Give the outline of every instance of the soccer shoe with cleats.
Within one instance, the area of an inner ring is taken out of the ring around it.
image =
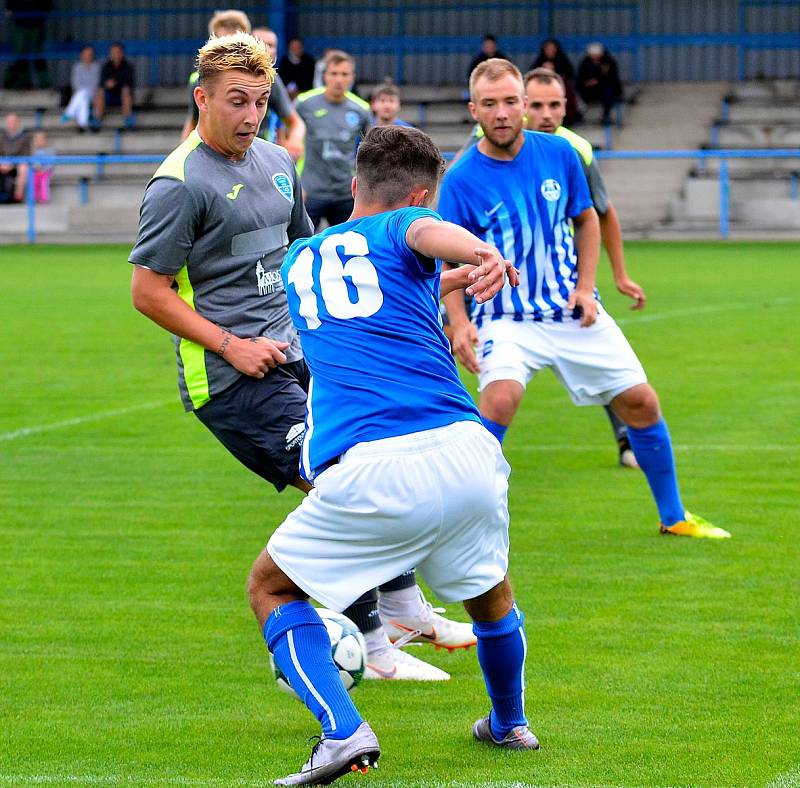
[[[341,776],[354,772],[366,774],[370,767],[377,767],[380,750],[378,740],[368,723],[363,722],[350,737],[342,740],[322,738],[314,745],[309,759],[299,772],[274,781],[276,786],[321,785],[328,785]]]
[[[499,747],[516,750],[538,750],[540,745],[538,740],[528,727],[523,725],[513,728],[506,736],[499,740],[492,734],[489,715],[476,721],[473,727],[473,736],[476,740],[492,744]]]
[[[368,653],[366,665],[363,675],[363,679],[376,680],[380,679],[393,680],[424,681],[445,681],[450,679],[450,674],[436,667],[414,657],[394,645],[378,652]]]
[[[700,538],[721,539],[730,538],[731,534],[727,531],[721,528],[714,526],[706,520],[687,511],[686,511],[684,520],[678,522],[668,527],[660,524],[660,533],[663,534]]]
[[[442,608],[436,609],[424,598],[420,590],[420,605],[415,616],[387,616],[381,613],[381,620],[390,640],[396,644],[400,641],[407,642],[427,643],[452,651],[458,649],[466,649],[477,644],[477,639],[472,630],[472,624],[453,621],[444,617],[438,612]]]

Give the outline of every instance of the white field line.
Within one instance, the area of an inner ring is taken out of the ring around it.
[[[749,314],[758,307],[758,303],[744,302],[732,302],[726,303],[661,312],[650,313],[646,312],[640,315],[623,317],[616,320],[618,325],[635,325],[641,323],[653,322],[675,318],[709,314],[734,310],[740,310],[745,311]],[[763,305],[767,307],[776,307],[789,305],[795,303],[796,299],[788,298],[781,298],[768,300]]]
[[[765,788],[800,788],[800,765],[796,765],[787,771],[780,774],[771,780],[766,784]]]
[[[3,433],[0,433],[0,442],[4,442],[27,436],[61,429],[117,417],[140,411],[153,409],[167,405],[173,400],[144,403],[129,407],[100,412],[52,423],[35,425]]]
[[[779,445],[754,443],[752,444],[673,444],[673,449],[679,451],[709,451],[732,452],[800,452],[800,443]],[[594,451],[601,451],[608,448],[608,444],[583,444],[579,446],[572,444],[550,444],[517,446],[513,447],[515,452],[539,452],[564,451],[575,451],[576,449]]]

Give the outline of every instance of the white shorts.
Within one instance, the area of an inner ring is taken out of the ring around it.
[[[509,547],[507,495],[509,467],[495,438],[479,422],[463,421],[439,428],[402,436],[357,444],[315,479],[316,486],[273,534],[266,547],[274,562],[307,594],[332,610],[342,611],[362,594],[415,567],[438,597],[447,603],[476,597],[500,583],[507,572]]]
[[[546,367],[552,367],[554,373],[565,387],[576,405],[606,405],[619,394],[632,387],[647,382],[646,374],[638,358],[615,321],[605,311],[598,311],[596,323],[583,329],[578,320],[569,320],[562,323],[525,321],[519,322],[504,318],[486,321],[479,330],[478,358],[480,363],[479,390],[497,380],[515,380],[525,387],[536,373]]]

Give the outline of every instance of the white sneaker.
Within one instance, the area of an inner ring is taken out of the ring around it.
[[[379,652],[368,653],[366,666],[363,675],[363,679],[386,679],[420,681],[442,681],[449,680],[450,676],[447,672],[414,657],[398,648],[392,646]]]
[[[435,609],[424,597],[420,590],[420,608],[416,616],[386,616],[381,610],[381,620],[390,640],[394,643],[398,641],[429,643],[437,647],[452,651],[458,649],[466,649],[477,644],[477,639],[472,630],[471,624],[452,621],[443,617],[438,611],[444,612],[442,608]]]

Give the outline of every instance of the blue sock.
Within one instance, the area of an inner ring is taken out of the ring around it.
[[[508,614],[496,622],[473,622],[473,631],[477,638],[477,655],[492,704],[490,724],[493,735],[499,741],[515,727],[528,724],[524,712],[524,666],[527,647],[524,629],[524,617],[515,604]]]
[[[327,630],[318,613],[307,601],[294,601],[277,607],[270,615],[263,628],[264,638],[277,666],[283,671],[292,687],[321,723],[324,737],[334,739],[342,739],[350,737],[363,721],[342,683],[337,669],[331,656],[331,645]]]
[[[657,506],[661,523],[668,527],[685,518],[685,510],[680,498],[676,471],[670,436],[666,423],[662,418],[655,424],[642,429],[629,427],[628,435],[631,446],[638,462],[647,479]]]
[[[508,427],[493,421],[484,416],[481,416],[483,424],[490,433],[495,436],[499,443],[502,444],[506,432]]]

